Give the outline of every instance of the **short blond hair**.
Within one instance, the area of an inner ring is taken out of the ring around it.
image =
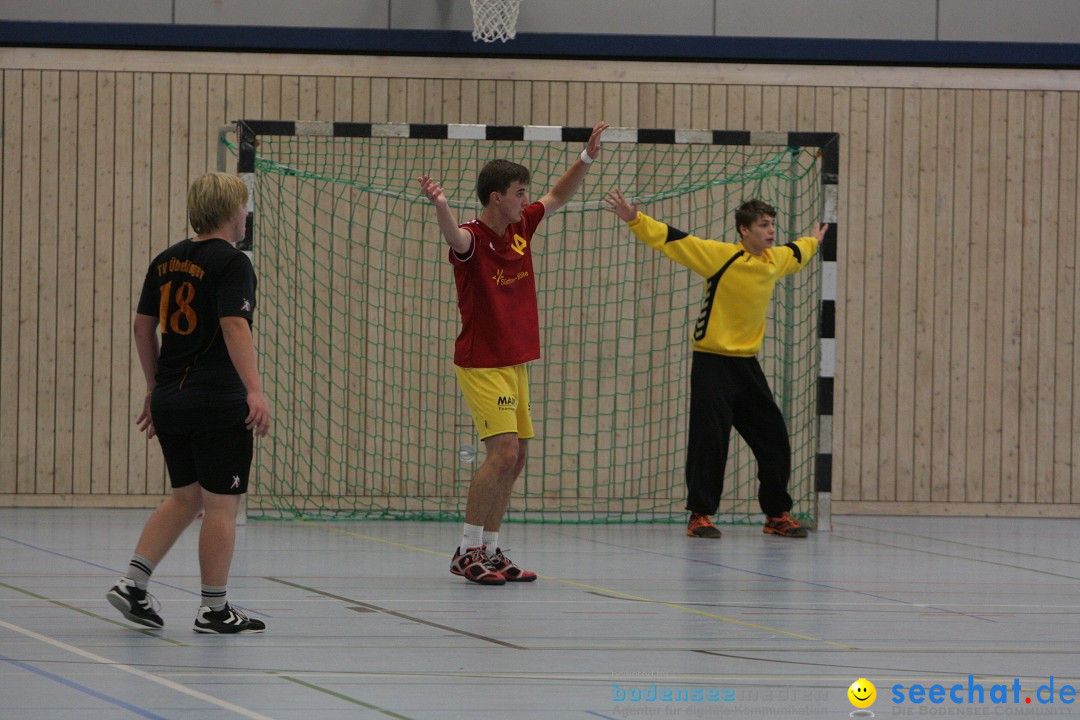
[[[248,190],[246,184],[237,176],[229,173],[216,172],[203,175],[195,180],[190,186],[187,201],[188,221],[197,235],[219,228],[231,219],[248,202]]]

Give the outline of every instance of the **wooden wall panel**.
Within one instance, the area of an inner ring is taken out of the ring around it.
[[[23,74],[22,102],[20,216],[20,232],[22,239],[19,260],[19,278],[20,288],[18,308],[19,329],[18,354],[19,377],[18,404],[19,423],[17,452],[18,462],[16,491],[20,493],[34,493],[39,489],[36,444],[39,427],[36,393],[38,388],[38,339],[40,294],[38,285],[40,245],[36,240],[40,233],[39,196],[41,169],[40,147],[41,137],[41,71],[30,71]]]
[[[949,478],[954,470],[950,465],[950,428],[953,424],[953,416],[959,410],[951,400],[954,329],[953,316],[954,311],[952,273],[959,260],[955,255],[960,243],[945,239],[952,237],[951,228],[955,211],[957,135],[956,91],[951,89],[939,90],[937,125],[937,148],[933,159],[937,169],[937,186],[933,205],[927,210],[934,218],[933,233],[939,238],[935,245],[933,274],[930,278],[934,291],[933,329],[931,354],[934,380],[931,393],[930,430],[931,455],[927,481],[930,487],[929,500],[940,503],[949,500]]]
[[[1061,312],[1060,308],[1080,308],[1080,283],[1075,272],[1080,251],[1076,248],[1080,239],[1080,230],[1077,226],[1080,204],[1077,180],[1080,152],[1077,95],[1063,97],[1061,112],[1061,162],[1059,179],[1058,272],[1056,316],[1056,342],[1055,382],[1057,393],[1054,406],[1054,503],[1070,497],[1074,500],[1080,498],[1080,422],[1080,395],[1075,378],[1080,367],[1076,353],[1071,356],[1067,349],[1080,347],[1080,326],[1074,313]],[[1065,478],[1071,474],[1071,489]]]
[[[1080,393],[1077,387],[1076,374],[1080,368],[1080,359],[1075,352],[1080,345],[1080,324],[1077,320],[1075,309],[1080,307],[1080,284],[1076,270],[1080,256],[1077,246],[1080,242],[1080,185],[1077,181],[1080,161],[1080,92],[1062,96],[1060,134],[1060,169],[1057,181],[1059,188],[1057,254],[1057,292],[1055,319],[1056,330],[1055,357],[1055,399],[1053,413],[1054,433],[1053,503],[1058,504],[1080,501]]]
[[[39,220],[38,236],[39,254],[38,287],[57,286],[61,281],[58,275],[59,225],[59,177],[61,173],[59,145],[59,115],[60,73],[46,70],[42,75],[41,91],[42,109],[40,116],[40,156],[37,161],[41,169],[37,197]],[[36,493],[56,493],[56,468],[55,464],[57,387],[57,350],[58,292],[46,293],[39,293],[37,356],[36,458],[37,476],[35,480]],[[119,372],[117,378],[124,378],[127,372]]]
[[[910,124],[904,125],[904,90],[892,88],[886,90],[885,145],[884,171],[881,176],[884,189],[882,204],[884,218],[881,242],[881,264],[879,280],[882,286],[883,302],[871,309],[880,315],[880,337],[901,338],[901,318],[911,312],[911,301],[905,306],[901,291],[902,263],[906,241],[911,231],[910,226],[904,227],[902,213],[902,194],[906,183],[910,186],[910,162],[905,175],[904,152],[906,143],[910,140]],[[904,438],[910,441],[910,432],[903,422],[907,408],[902,406],[898,393],[902,393],[900,355],[911,349],[911,335],[906,343],[873,343],[880,353],[880,384],[878,389],[880,409],[879,438],[867,438],[868,442],[880,441],[879,481],[875,499],[889,501],[904,500],[901,481],[905,473],[904,458],[900,457]]]
[[[112,315],[113,306],[112,289],[114,271],[113,257],[116,247],[114,226],[115,172],[116,168],[114,138],[116,127],[115,72],[95,73],[96,84],[94,110],[94,147],[96,175],[92,198],[94,204],[92,307],[93,385],[91,447],[91,486],[93,494],[109,494],[111,484],[111,436],[114,401],[111,389],[114,379],[112,358],[114,350],[128,354],[128,346],[122,339],[114,343]],[[121,397],[118,410],[130,404],[127,397]],[[186,175],[186,162],[176,173]]]
[[[17,464],[18,460],[17,431],[19,422],[18,395],[18,333],[20,222],[21,193],[16,190],[20,181],[22,142],[21,134],[22,72],[8,70],[3,73],[2,87],[4,92],[2,154],[0,158],[0,185],[2,189],[0,227],[0,300],[3,310],[0,314],[0,493],[11,495],[17,490]]]
[[[986,234],[976,238],[976,249],[988,254],[987,273],[981,280],[981,290],[986,299],[987,313],[985,317],[987,370],[984,392],[986,407],[986,441],[984,445],[984,469],[986,476],[981,499],[994,504],[1003,500],[1003,487],[1006,475],[1003,463],[1004,426],[1006,421],[1003,400],[1005,389],[1005,346],[1006,342],[1004,322],[1006,298],[1016,294],[1016,275],[1007,272],[1014,259],[1003,244],[995,255],[991,242],[996,232],[1005,237],[1016,228],[1006,227],[1007,137],[1007,93],[1003,91],[991,91],[988,206]]]
[[[74,347],[74,380],[72,388],[74,415],[72,466],[73,491],[77,494],[94,495],[104,491],[107,482],[93,476],[93,459],[94,397],[93,372],[95,321],[94,314],[94,283],[96,248],[96,179],[97,175],[96,158],[96,72],[82,71],[77,74],[77,96],[70,113],[77,133],[75,144],[70,148],[76,160],[75,215],[74,241],[68,251],[73,253],[75,261],[71,280],[74,285],[73,325],[70,331]],[[167,96],[160,102],[166,112],[169,104]]]
[[[953,132],[944,137],[952,146],[953,167],[948,171],[951,206],[942,223],[943,232],[952,239],[952,261],[949,280],[952,304],[950,326],[944,329],[950,337],[950,354],[948,359],[949,419],[944,435],[935,438],[947,448],[945,463],[949,471],[944,479],[946,496],[940,499],[935,493],[935,500],[943,499],[950,502],[963,502],[966,491],[965,483],[958,481],[967,475],[966,456],[964,452],[970,397],[966,381],[967,343],[969,288],[971,256],[969,239],[971,234],[972,128],[972,92],[965,90],[954,91]],[[949,477],[956,477],[957,481],[949,482]]]
[[[934,286],[935,268],[941,256],[940,244],[934,241],[927,251],[916,253],[914,266],[915,300],[914,306],[913,407],[913,446],[911,499],[918,501],[931,500],[931,449],[934,428],[933,415],[947,415],[948,407],[934,409],[933,397],[936,380],[934,361],[935,353],[943,349],[934,345],[934,324],[942,318],[935,314],[935,305],[940,296],[939,292],[926,292]],[[938,137],[937,128],[939,113],[938,90],[920,91],[917,146],[918,178],[912,183],[918,196],[916,234],[918,238],[935,238],[938,234],[936,209],[940,204],[937,170]]]
[[[1025,257],[1029,241],[1025,234],[1024,190],[1026,179],[1024,175],[1024,93],[1017,91],[1007,91],[1008,110],[1006,117],[1005,197],[1004,254],[1002,261],[1005,276],[1003,302],[1002,404],[1001,485],[1000,502],[1014,502],[1020,499],[1020,409],[1021,333],[1026,323],[1023,316],[1023,289],[1027,273],[1018,270],[1026,266]],[[1025,485],[1034,479],[1025,478]]]
[[[133,277],[142,275],[144,269],[133,245],[133,137],[134,77],[131,72],[115,73],[115,118],[113,134],[114,176],[112,191],[113,217],[112,272],[110,291],[111,318],[109,338],[111,345],[111,414],[109,426],[109,494],[126,494],[134,471],[141,475],[143,470],[132,467],[133,445],[145,441],[135,434],[133,420],[138,414],[145,383],[137,360],[131,330],[133,305],[132,290]],[[205,119],[205,95],[200,108]],[[205,75],[197,76],[205,82]]]
[[[895,499],[902,501],[915,501],[915,471],[914,454],[917,441],[916,392],[928,379],[918,376],[919,333],[918,328],[919,309],[929,298],[920,298],[918,291],[918,268],[922,253],[912,251],[909,239],[917,238],[921,224],[920,205],[921,105],[933,91],[904,90],[897,95],[902,107],[898,114],[902,126],[898,163],[899,173],[899,237],[892,254],[895,260],[894,271],[898,276],[898,300],[887,312],[895,317],[896,337],[906,338],[906,342],[896,344],[890,351],[896,361],[896,414],[893,432],[895,436]]]
[[[1035,408],[1037,419],[1031,443],[1029,464],[1035,480],[1034,501],[1047,503],[1054,502],[1053,455],[1035,449],[1041,447],[1040,438],[1054,436],[1055,415],[1053,409],[1058,391],[1069,395],[1072,389],[1058,386],[1055,368],[1057,353],[1051,355],[1044,350],[1058,346],[1056,315],[1059,275],[1054,271],[1036,285],[1038,328],[1025,362],[1035,365],[1035,370],[1029,372],[1032,391],[1037,397]],[[1036,123],[1032,123],[1032,149],[1025,173],[1040,174],[1040,192],[1031,197],[1029,212],[1038,211],[1039,222],[1032,229],[1039,234],[1039,264],[1056,265],[1058,258],[1059,219],[1056,212],[1060,204],[1058,183],[1061,159],[1061,94],[1054,91],[1028,95],[1042,124],[1036,129]]]
[[[1080,393],[1076,389],[1080,332],[1077,258],[1080,151],[1080,108],[1077,73],[883,68],[741,67],[653,63],[627,72],[623,64],[522,61],[508,75],[501,64],[483,60],[237,56],[194,54],[3,49],[0,256],[0,504],[153,504],[169,488],[159,451],[132,427],[145,387],[131,338],[131,315],[149,258],[186,234],[185,197],[189,179],[218,165],[218,128],[241,117],[382,122],[590,125],[602,118],[619,126],[832,131],[841,133],[840,223],[834,511],[1080,515]],[[367,439],[347,458],[325,458],[330,463],[379,462],[408,489],[413,466]],[[307,271],[327,274],[328,261],[345,253],[333,221],[326,251]],[[324,395],[346,379],[331,374],[324,387],[277,388]],[[610,462],[651,462],[647,452],[612,452]],[[441,383],[429,391],[462,412],[460,400]],[[564,455],[557,470],[566,481],[581,469]],[[408,437],[426,464],[433,463],[421,437]],[[617,382],[606,400],[624,412]],[[331,326],[348,325],[347,312],[337,308]],[[567,438],[564,449],[587,444],[587,438]],[[586,409],[590,397],[563,399]]]
[[[1048,477],[1040,471],[1038,459],[1042,452],[1039,442],[1040,431],[1050,429],[1041,417],[1040,404],[1050,399],[1054,390],[1052,382],[1040,382],[1040,370],[1045,371],[1050,362],[1040,362],[1042,342],[1051,348],[1055,342],[1048,321],[1052,321],[1053,311],[1048,299],[1053,295],[1056,274],[1046,278],[1038,274],[1024,272],[1022,285],[1019,380],[1019,417],[1033,418],[1031,422],[1020,423],[1018,470],[1020,502],[1050,501]],[[1025,93],[1024,121],[1023,194],[1024,217],[1022,250],[1025,259],[1040,268],[1044,262],[1053,263],[1054,253],[1047,254],[1048,242],[1044,242],[1044,236],[1052,232],[1056,222],[1051,213],[1043,215],[1043,200],[1056,199],[1055,192],[1046,187],[1046,174],[1056,175],[1056,147],[1054,158],[1043,158],[1043,141],[1056,141],[1056,129],[1047,134],[1043,119],[1046,92]]]
[[[55,469],[54,492],[60,494],[75,493],[75,381],[77,358],[75,341],[76,323],[76,298],[78,279],[76,274],[77,220],[76,202],[78,170],[72,167],[72,158],[76,156],[79,138],[78,95],[78,73],[63,70],[60,74],[60,94],[56,110],[59,118],[58,169],[58,236],[56,346],[56,360],[57,374],[55,417]]]
[[[867,228],[864,213],[853,212],[851,208],[866,208],[868,184],[866,136],[868,113],[868,92],[864,89],[844,90],[847,104],[843,112],[833,112],[844,125],[836,129],[847,142],[846,172],[840,183],[838,204],[846,237],[854,239],[838,249],[838,272],[836,306],[837,326],[845,329],[837,338],[837,374],[835,380],[835,403],[839,408],[834,417],[833,436],[853,438],[842,457],[836,460],[833,491],[837,497],[858,492],[857,482],[861,475],[862,450],[862,386],[866,376],[863,370],[863,306],[848,299],[863,298],[867,264]]]
[[[990,264],[986,243],[989,238],[990,139],[990,92],[981,90],[973,92],[972,105],[972,144],[970,156],[972,164],[969,199],[970,211],[970,230],[966,255],[970,268],[967,286],[966,367],[958,369],[966,384],[968,416],[966,426],[967,438],[964,457],[966,470],[965,501],[976,502],[983,498],[986,484],[985,459],[987,405],[985,390],[988,376],[987,335],[988,299],[986,293],[986,274]]]
[[[856,442],[861,449],[860,472],[853,476],[844,475],[839,482],[843,493],[837,498],[856,498],[867,501],[882,499],[882,484],[891,480],[891,453],[884,441],[881,418],[885,411],[886,397],[881,392],[885,375],[880,339],[883,332],[882,299],[885,294],[884,251],[886,244],[886,224],[889,228],[890,245],[900,242],[895,223],[887,217],[885,176],[887,153],[890,149],[886,137],[889,104],[886,90],[879,88],[867,89],[866,164],[867,186],[864,236],[853,235],[849,241],[842,243],[843,248],[857,244],[864,245],[865,269],[861,303],[849,294],[847,301],[848,310],[854,314],[856,307],[861,315],[862,334],[861,355],[845,361],[836,371],[842,379],[847,367],[860,366],[864,379],[856,402],[860,405],[861,426],[849,428],[841,413],[840,419],[845,435],[834,439],[834,449],[843,444],[844,449]],[[842,463],[845,455],[842,451],[836,456]],[[838,325],[838,337],[843,338],[844,334]]]

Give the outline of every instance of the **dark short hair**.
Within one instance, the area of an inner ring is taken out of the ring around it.
[[[487,207],[492,192],[505,193],[514,181],[524,184],[529,184],[530,174],[528,169],[522,165],[505,160],[492,160],[487,163],[480,172],[477,182],[477,194],[482,205]]]
[[[744,226],[749,227],[763,216],[776,217],[777,212],[775,207],[759,199],[752,199],[744,201],[736,210],[735,214],[736,228],[737,232]]]

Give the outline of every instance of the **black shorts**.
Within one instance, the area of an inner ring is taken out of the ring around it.
[[[253,457],[253,431],[241,425],[227,430],[201,430],[179,434],[158,432],[158,437],[173,488],[184,487],[196,482],[204,489],[214,494],[235,495],[247,492],[250,469]]]

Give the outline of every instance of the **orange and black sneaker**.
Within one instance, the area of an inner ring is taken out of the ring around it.
[[[784,537],[801,538],[807,538],[807,530],[800,525],[797,520],[785,511],[780,517],[768,517],[763,527],[763,532],[767,534],[776,534]]]
[[[721,532],[711,521],[710,516],[702,514],[692,513],[690,516],[687,528],[687,536],[694,537],[718,539],[721,537]]]

